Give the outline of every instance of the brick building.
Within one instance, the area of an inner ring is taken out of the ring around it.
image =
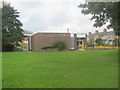
[[[47,46],[51,46],[54,42],[59,41],[64,41],[66,43],[67,47],[66,51],[67,50],[75,49],[73,50],[79,49],[79,46],[84,46],[86,43],[86,36],[82,36],[81,38],[80,34],[76,34],[66,33],[37,33],[33,35],[29,38],[29,50],[34,51],[42,51],[42,49],[40,48]]]

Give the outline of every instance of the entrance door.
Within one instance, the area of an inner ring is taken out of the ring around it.
[[[81,40],[79,41],[77,41],[77,48],[80,49],[81,49],[83,45],[83,41]]]
[[[77,46],[83,46],[83,41],[81,40],[82,41],[77,41]]]

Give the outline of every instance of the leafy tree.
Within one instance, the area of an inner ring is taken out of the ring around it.
[[[59,51],[64,51],[67,47],[64,41],[56,41],[58,42],[54,42],[52,46],[55,48],[58,48]]]
[[[114,46],[120,46],[120,39],[119,38],[115,38],[113,41]]]
[[[102,45],[102,39],[101,38],[97,38],[95,41],[97,45]]]
[[[120,17],[117,16],[120,16],[120,2],[87,2],[84,4],[80,4],[79,7],[83,9],[82,10],[81,12],[86,15],[89,14],[91,14],[92,15],[91,20],[94,20],[95,22],[93,26],[97,27],[101,27],[102,26],[108,22],[109,22],[111,23],[107,26],[108,30],[109,28],[113,28],[114,31],[116,35],[120,36],[120,24],[119,26],[120,22]]]
[[[14,45],[10,43],[6,43],[5,45],[4,43],[3,50],[4,51],[13,51],[14,49]]]
[[[13,8],[15,7],[11,7],[10,3],[2,2],[2,43],[3,47],[6,43],[8,44],[9,43],[13,44],[17,44],[18,42],[22,40],[23,33],[23,29],[21,27],[23,26],[21,22],[20,22],[18,18],[19,17],[18,13],[19,15],[19,12],[16,12],[18,11]]]
[[[94,45],[94,39],[92,38],[90,38],[87,44],[88,44],[89,47],[93,47]]]

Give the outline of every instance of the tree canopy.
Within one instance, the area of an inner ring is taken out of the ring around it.
[[[100,27],[107,23],[107,22],[111,22],[110,23],[107,27],[108,29],[113,28],[114,31],[116,35],[120,36],[120,24],[119,26],[120,22],[120,17],[119,19],[120,13],[120,2],[87,2],[84,4],[80,4],[79,7],[83,9],[82,10],[81,12],[86,15],[89,14],[91,14],[92,15],[91,20],[94,20],[95,22],[93,26],[96,27]]]
[[[100,38],[98,38],[95,40],[97,45],[102,45],[102,39]]]
[[[19,12],[16,12],[18,11],[13,8],[15,7],[11,7],[10,3],[2,2],[2,40],[3,44],[6,43],[17,43],[22,40],[23,33],[23,29],[21,27],[23,26],[21,22],[20,22],[18,18],[19,17],[18,13],[19,15]]]

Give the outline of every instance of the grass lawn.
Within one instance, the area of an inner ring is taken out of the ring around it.
[[[2,77],[3,84],[3,88],[117,88],[118,86],[118,54],[117,50],[103,50],[97,51],[99,50],[95,51],[76,51],[56,52],[4,52],[3,55],[3,79]]]

